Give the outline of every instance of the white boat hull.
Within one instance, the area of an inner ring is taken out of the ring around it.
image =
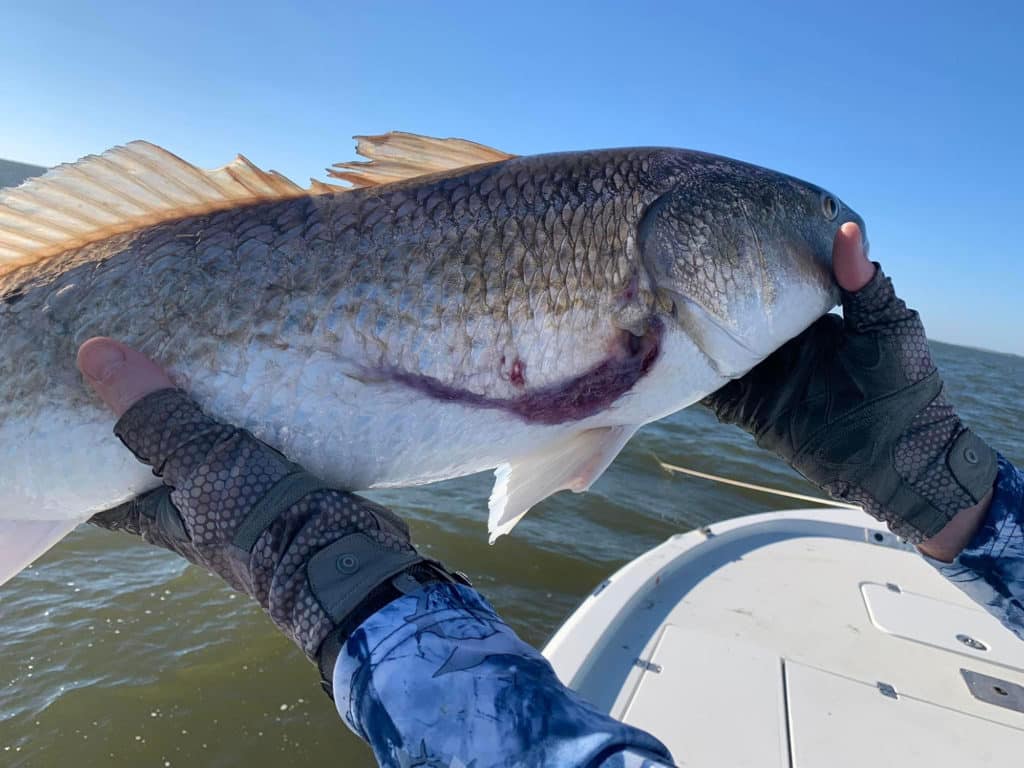
[[[544,651],[563,681],[614,716],[651,732],[670,748],[680,766],[878,767],[1002,766],[1020,751],[1024,736],[1024,698],[1024,643],[951,584],[911,548],[860,511],[815,509],[765,514],[736,519],[674,537],[628,564],[595,590],[557,632]]]

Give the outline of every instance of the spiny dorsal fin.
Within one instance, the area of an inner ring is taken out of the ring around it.
[[[378,136],[357,137],[357,153],[369,160],[338,164],[328,174],[350,182],[350,188],[315,180],[305,189],[274,171],[263,171],[240,155],[232,162],[215,170],[201,170],[164,149],[144,141],[137,141],[58,167],[11,190],[0,190],[0,273],[115,235],[166,221],[223,210],[250,203],[341,192],[354,187],[373,186],[429,174],[509,159],[514,156],[467,140],[432,138],[396,131]]]
[[[441,139],[403,132],[390,132],[373,136],[356,136],[357,143],[356,152],[369,160],[338,163],[327,171],[331,177],[344,180],[356,187],[373,186],[435,173],[508,160],[515,156],[490,147],[462,139],[448,138]]]
[[[222,210],[246,203],[289,198],[344,189],[320,183],[307,191],[278,173],[261,170],[241,155],[218,170],[201,170],[160,147],[139,140],[95,156],[88,156],[75,163],[62,165],[13,189],[0,191],[0,272],[45,258],[120,233],[187,216]]]

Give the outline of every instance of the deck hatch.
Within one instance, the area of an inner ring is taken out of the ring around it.
[[[991,614],[976,606],[965,607],[886,584],[865,582],[861,586],[861,593],[872,622],[877,629],[889,635],[1019,671],[1024,671],[1024,643],[1007,631]]]

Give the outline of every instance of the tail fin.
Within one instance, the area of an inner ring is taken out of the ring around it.
[[[46,521],[26,520],[0,520],[0,586],[9,580],[63,538],[86,519]]]

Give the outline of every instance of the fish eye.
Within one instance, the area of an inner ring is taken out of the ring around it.
[[[826,218],[831,221],[835,219],[839,211],[839,205],[835,198],[828,194],[823,194],[821,200],[822,210]]]

